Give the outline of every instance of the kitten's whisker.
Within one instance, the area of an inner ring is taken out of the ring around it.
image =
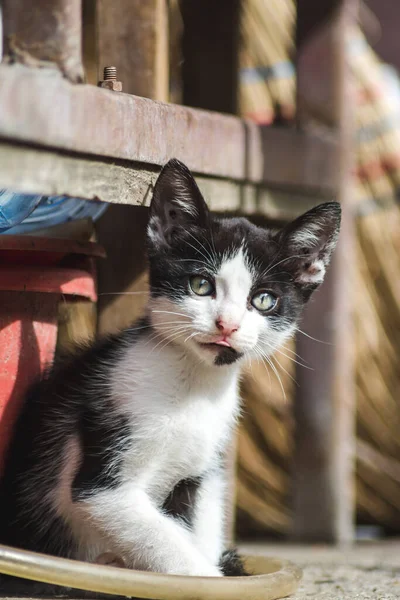
[[[290,260],[294,258],[306,258],[305,255],[291,255],[293,256],[286,257],[283,259],[282,259],[276,263],[266,269],[261,275],[261,277],[262,277],[268,274],[271,270],[279,265],[284,262]]]
[[[282,381],[277,370],[275,366],[272,362],[270,358],[261,351],[261,354],[263,358],[264,361],[267,362],[273,371],[280,385],[283,395],[285,402],[287,402],[287,398]]]
[[[146,329],[153,329],[153,325],[149,324],[151,325],[146,325],[134,328],[126,328],[125,331],[133,332],[136,331]],[[168,322],[163,322],[158,324],[157,327],[163,326],[166,325],[180,324],[183,322],[179,321],[170,321]]]
[[[185,343],[190,339],[191,339],[196,336],[201,334],[199,333],[201,332],[195,332],[191,334],[184,340],[184,344]]]
[[[127,331],[132,332],[145,329],[150,329],[153,327],[150,325],[143,325],[145,326],[135,327],[129,327],[124,330]]]
[[[297,386],[299,386],[298,382],[296,380],[283,366],[279,361],[276,356],[270,356],[271,360],[275,360],[279,366],[294,383]]]
[[[177,336],[185,334],[185,332],[191,331],[192,327],[193,326],[185,324],[177,327],[173,327],[173,326],[163,328],[160,332],[156,330],[156,335],[151,339],[156,339],[156,337],[163,337],[165,340],[168,336],[169,331],[172,335],[176,334],[176,338]],[[152,349],[155,350],[155,348]]]
[[[185,243],[194,250],[202,255],[206,262],[205,264],[209,264],[210,260],[211,260],[211,264],[213,265],[213,261],[204,254],[199,248],[197,248],[191,244],[191,243],[186,240],[185,239]],[[187,233],[189,233],[188,231]]]
[[[291,357],[286,354],[281,350],[280,349],[276,349],[275,352],[277,352],[292,362],[306,369],[314,371],[312,370],[315,370],[311,367]]]
[[[166,343],[160,348],[159,352],[160,352],[176,339],[180,337],[183,333],[182,331],[177,331],[179,332],[172,332],[170,336],[167,336],[158,343],[152,350],[153,353],[161,344],[164,340]]]
[[[271,377],[269,371],[266,367],[265,364],[265,360],[258,345],[257,344],[254,348],[255,353],[256,351],[257,358],[257,362],[261,362],[261,363],[266,369],[267,375],[268,373],[270,388],[270,393],[272,388],[272,384]]]
[[[186,325],[182,325],[179,327],[165,327],[160,331],[155,330],[153,335],[151,335],[145,344],[145,346],[149,344],[151,342],[159,338],[163,338],[162,339],[161,341],[165,339],[167,334],[171,331],[171,334],[177,333],[180,335],[182,334],[189,329],[191,329],[191,327]],[[153,347],[152,351],[155,349]]]
[[[317,339],[318,338],[315,338],[301,330],[300,328],[296,327],[296,331],[297,331],[308,338],[319,343],[332,346],[334,345],[333,343]]]
[[[266,360],[271,367],[275,374],[278,380],[283,394],[284,400],[286,403],[287,401],[286,393],[282,382],[282,381],[278,372],[275,366],[270,359],[271,358],[267,358]]]
[[[174,262],[196,262],[204,265],[207,266],[209,265],[209,262],[207,262],[204,260],[188,258],[189,259],[174,259]]]
[[[216,257],[211,254],[210,253],[202,243],[196,238],[189,232],[191,231],[187,231],[187,232],[196,242],[200,244],[201,248],[205,251],[208,257],[208,259],[207,258],[207,257],[203,255],[206,260],[209,260],[210,260],[212,265],[216,268]]]
[[[182,316],[188,319],[190,319],[190,317],[189,316],[182,313],[172,312],[174,311],[160,310],[152,310],[151,312],[153,313],[168,314],[180,316]]]
[[[150,293],[150,289],[146,291],[126,292],[103,292],[98,294],[98,296],[115,295],[133,295],[148,294]]]
[[[273,352],[271,355],[272,356],[274,352],[277,352],[292,362],[298,365],[310,370],[314,370],[313,368],[295,359],[283,352],[280,348],[276,348],[271,345],[266,341],[262,342],[267,345]]]
[[[298,359],[302,361],[303,361],[306,365],[307,361],[292,349],[287,347],[288,346],[282,346],[283,349],[291,354],[292,354],[298,358]]]

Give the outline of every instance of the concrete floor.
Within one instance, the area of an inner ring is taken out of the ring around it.
[[[384,542],[366,542],[347,549],[341,549],[324,546],[298,546],[282,544],[241,544],[240,549],[246,553],[274,556],[291,560],[303,569],[304,576],[297,593],[290,597],[294,600],[308,600],[314,598],[318,600],[400,600],[400,540]]]

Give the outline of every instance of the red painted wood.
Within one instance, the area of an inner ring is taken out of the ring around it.
[[[97,300],[94,263],[92,256],[104,256],[104,250],[97,244],[86,243],[82,244],[74,241],[14,236],[0,236],[0,473],[13,428],[27,390],[32,383],[42,375],[44,371],[53,361],[57,335],[57,321],[58,303],[63,296],[85,298],[93,302]]]
[[[11,436],[13,427],[26,392],[30,384],[42,374],[46,366],[52,363],[54,355],[57,333],[57,305],[60,297],[55,294],[40,294],[0,291],[0,446],[0,473],[5,452]]]
[[[97,300],[94,277],[91,272],[80,269],[53,267],[18,266],[0,266],[0,290],[33,292],[66,295],[81,296],[89,299],[94,302]]]
[[[0,237],[0,260],[2,264],[17,264],[54,265],[72,258],[88,256],[105,257],[105,252],[101,245],[91,242],[84,242],[73,240],[54,238],[45,238],[33,236],[21,235],[4,235]]]

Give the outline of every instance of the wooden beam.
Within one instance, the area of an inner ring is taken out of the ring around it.
[[[296,428],[293,473],[293,522],[292,537],[300,541],[345,543],[352,541],[354,534],[354,453],[355,431],[355,385],[353,363],[351,280],[354,256],[352,247],[353,225],[349,203],[352,191],[352,177],[351,173],[353,140],[352,131],[352,83],[347,58],[347,42],[351,26],[355,23],[357,0],[330,0],[326,2],[298,0],[299,16],[308,11],[308,19],[299,20],[306,30],[298,32],[298,80],[299,126],[304,126],[317,115],[338,132],[338,200],[342,203],[343,216],[341,236],[325,283],[307,308],[301,329],[306,333],[298,335],[297,346],[299,354],[312,370],[297,367],[298,387],[294,404]],[[317,10],[323,3],[325,10]],[[313,16],[320,19],[312,21]]]
[[[78,153],[139,162],[149,165],[161,166],[174,156],[185,162],[195,173],[257,184],[268,184],[286,189],[302,188],[307,192],[332,196],[337,186],[337,164],[334,140],[300,131],[261,127],[232,116],[167,104],[102,89],[89,85],[72,85],[53,71],[29,69],[20,65],[0,65],[0,139],[29,143],[37,146]]]
[[[36,0],[32,3],[28,0],[3,0],[4,55],[4,61],[21,63],[33,67],[56,67],[69,79],[74,82],[83,81],[83,72],[81,51],[82,43],[82,29],[81,0]]]
[[[183,101],[185,105],[234,114],[238,112],[239,29],[240,0],[182,0],[181,5],[183,24],[183,39],[182,43],[183,55]]]
[[[152,190],[160,168],[128,161],[121,161],[38,148],[27,145],[0,141],[0,188],[11,189],[24,193],[51,195],[63,195],[90,200],[94,199],[115,204],[137,206],[148,206],[151,198]],[[271,219],[288,220],[293,218],[324,200],[324,196],[295,193],[232,180],[195,174],[196,180],[212,211],[264,216]]]
[[[97,4],[97,32],[99,59],[99,79],[103,79],[103,67],[110,65],[116,66],[119,79],[122,83],[124,92],[162,101],[169,101],[169,86],[168,19],[167,0],[120,0],[113,2],[106,0],[99,0]]]

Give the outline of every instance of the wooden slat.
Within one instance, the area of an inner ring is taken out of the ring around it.
[[[334,150],[335,144],[331,140],[294,130],[261,128],[232,116],[156,102],[146,99],[101,89],[88,85],[72,85],[53,71],[28,69],[19,65],[0,65],[0,139],[32,143],[38,146],[119,159],[124,159],[160,166],[174,156],[182,160],[196,173],[240,181],[269,184],[288,189],[300,186],[306,191],[333,195],[337,186],[337,163]]]

